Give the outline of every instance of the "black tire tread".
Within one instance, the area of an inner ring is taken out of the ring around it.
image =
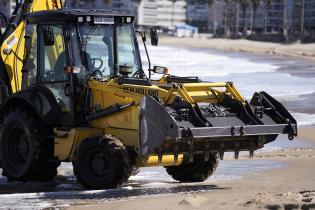
[[[218,154],[217,153],[213,153],[209,155],[209,159],[208,161],[204,161],[204,159],[203,155],[199,155],[194,157],[194,162],[190,163],[185,162],[178,166],[172,166],[166,167],[166,172],[170,175],[171,175],[173,179],[182,182],[202,182],[204,181],[215,172],[219,162]]]
[[[126,148],[122,142],[117,138],[108,134],[103,135],[105,136],[99,137],[95,137],[89,138],[83,141],[79,147],[76,153],[75,161],[73,163],[73,170],[78,182],[84,187],[88,189],[103,189],[103,188],[107,189],[116,188],[120,186],[127,181],[130,175],[131,171],[131,164],[128,152]],[[106,183],[101,184],[93,183],[88,182],[84,177],[84,172],[80,171],[80,161],[79,163],[80,156],[84,151],[90,147],[101,144],[109,149],[110,154],[114,154],[118,156],[121,161],[119,164],[120,169],[119,172],[115,178]]]
[[[0,128],[1,135],[7,121],[10,121],[11,118],[16,120],[17,119],[26,124],[29,129],[32,136],[34,151],[32,157],[32,161],[29,168],[22,176],[16,177],[15,174],[10,174],[9,170],[7,169],[5,161],[2,161],[7,157],[3,157],[3,154],[1,154],[1,159],[3,171],[3,176],[6,176],[8,181],[20,181],[25,182],[38,180],[43,181],[49,181],[53,179],[57,174],[57,169],[56,164],[54,165],[47,164],[49,156],[49,152],[47,150],[48,142],[43,140],[47,137],[46,136],[48,128],[42,123],[40,119],[32,110],[18,107],[12,107],[8,112],[3,115],[3,122]]]

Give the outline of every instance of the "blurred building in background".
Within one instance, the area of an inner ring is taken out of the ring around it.
[[[0,12],[2,13],[8,18],[10,17],[14,9],[16,4],[15,0],[14,1],[12,0],[1,0],[0,7]],[[4,22],[1,18],[0,20],[1,26],[5,25],[4,24]]]
[[[278,37],[279,40],[301,39],[308,40],[315,40],[315,0],[245,0],[241,1],[231,0],[65,0],[65,5],[70,8],[95,8],[114,9],[127,11],[137,17],[136,23],[141,26],[159,26],[166,29],[175,31],[177,25],[181,25],[185,24],[193,27],[197,27],[199,32],[208,33],[218,36],[232,37],[236,38],[241,36],[250,37],[255,39],[268,40],[268,37]],[[0,0],[0,10],[5,16],[9,17],[15,6],[15,0]],[[0,21],[3,27],[3,20]]]
[[[66,0],[65,3],[66,7],[73,8],[79,8],[90,9],[94,8],[103,9],[115,9],[127,11],[131,14],[135,15],[136,16],[138,15],[138,11],[139,5],[140,0]]]
[[[302,32],[304,37],[310,37],[315,40],[315,0],[303,0],[305,1],[304,10],[304,17],[305,17],[303,21],[303,30]]]
[[[198,28],[200,32],[207,32],[209,28],[209,23],[210,17],[209,19],[210,13],[210,9],[209,5],[206,1],[202,1],[188,0],[187,2],[186,19],[186,23],[190,25],[194,26]]]
[[[175,26],[179,24],[183,24],[186,22],[186,18],[187,2],[184,0],[142,0],[139,6],[138,15],[139,13],[138,20],[138,24],[145,26],[151,26],[153,25],[163,27],[170,29],[175,29]]]

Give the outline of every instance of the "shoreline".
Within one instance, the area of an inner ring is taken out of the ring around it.
[[[233,180],[213,180],[204,185],[204,188],[211,190],[183,193],[176,193],[126,198],[114,200],[105,200],[100,203],[87,203],[81,202],[69,207],[69,209],[108,209],[112,210],[125,209],[150,209],[154,210],[165,209],[179,210],[184,209],[255,209],[285,209],[290,205],[298,209],[311,209],[315,208],[315,178],[314,176],[315,170],[313,166],[315,158],[315,127],[300,128],[298,138],[313,144],[312,148],[293,148],[261,153],[255,155],[253,160],[274,160],[280,162],[283,167],[273,168],[244,175],[241,179]],[[244,160],[249,160],[243,157]]]
[[[266,209],[266,206],[277,206],[281,209],[290,204],[300,207],[315,206],[315,170],[314,166],[315,156],[315,127],[299,128],[299,137],[294,141],[303,140],[310,144],[293,144],[290,148],[282,145],[283,149],[259,152],[255,153],[254,159],[248,159],[248,153],[240,155],[240,161],[235,161],[227,155],[225,159],[225,163],[221,163],[221,167],[217,172],[224,169],[235,175],[234,169],[242,170],[238,178],[214,178],[201,183],[181,184],[160,176],[161,180],[155,178],[160,174],[150,176],[148,180],[138,181],[130,179],[127,185],[120,189],[114,190],[87,191],[75,184],[73,180],[67,180],[63,177],[58,177],[57,183],[28,183],[30,184],[0,182],[2,191],[0,195],[0,205],[4,208],[16,208],[22,204],[26,208],[49,209],[53,208],[68,209],[111,209],[115,210],[122,209],[150,209],[154,210],[167,209],[177,210],[206,209]],[[63,187],[56,191],[57,186]]]
[[[223,51],[248,53],[258,55],[262,55],[277,56],[287,58],[301,58],[315,63],[315,51],[311,49],[315,49],[315,43],[305,44],[296,43],[290,44],[284,44],[267,42],[253,41],[243,39],[231,40],[233,39],[215,38],[210,39],[202,38],[182,38],[165,36],[161,36],[160,41],[160,45],[164,46],[181,47],[181,48],[186,47],[196,48],[203,49],[210,49]]]

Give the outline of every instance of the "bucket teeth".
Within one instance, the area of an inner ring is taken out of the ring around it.
[[[250,150],[249,157],[252,158],[254,157],[254,150]]]
[[[178,160],[178,145],[176,144],[175,143],[173,148],[174,156],[174,165]]]
[[[163,151],[162,147],[159,147],[158,152],[158,163],[161,163],[162,161],[162,157]]]
[[[178,160],[178,154],[176,152],[174,155],[174,165]]]
[[[255,148],[253,144],[251,144],[253,143],[249,144],[249,158],[253,158],[254,154],[254,148]]]
[[[224,151],[221,151],[219,152],[220,160],[222,160],[224,159]]]
[[[239,150],[235,150],[234,158],[237,159],[239,158]]]
[[[205,152],[204,156],[204,160],[206,163],[209,159],[209,152]]]
[[[239,142],[236,142],[235,144],[235,148],[234,153],[235,151],[234,158],[237,159],[239,158],[240,145]]]
[[[143,160],[143,164],[146,164],[148,162],[149,156],[148,155],[144,155]]]
[[[204,161],[207,162],[209,159],[209,152],[210,154],[209,149],[210,149],[209,142],[206,142],[205,145],[204,157]]]
[[[221,144],[220,147],[219,152],[220,160],[223,160],[224,156],[224,144]]]
[[[192,152],[189,156],[189,162],[192,163],[194,159],[193,153]]]
[[[190,163],[193,162],[194,158],[194,147],[193,142],[190,143],[189,154],[189,161]]]

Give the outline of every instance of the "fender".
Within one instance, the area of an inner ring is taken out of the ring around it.
[[[34,85],[26,89],[13,94],[7,97],[4,102],[0,107],[0,114],[7,112],[10,108],[18,106],[21,107],[27,107],[33,109],[43,122],[52,125],[58,125],[60,121],[60,112],[59,107],[55,98],[52,92],[46,87],[38,85]]]

